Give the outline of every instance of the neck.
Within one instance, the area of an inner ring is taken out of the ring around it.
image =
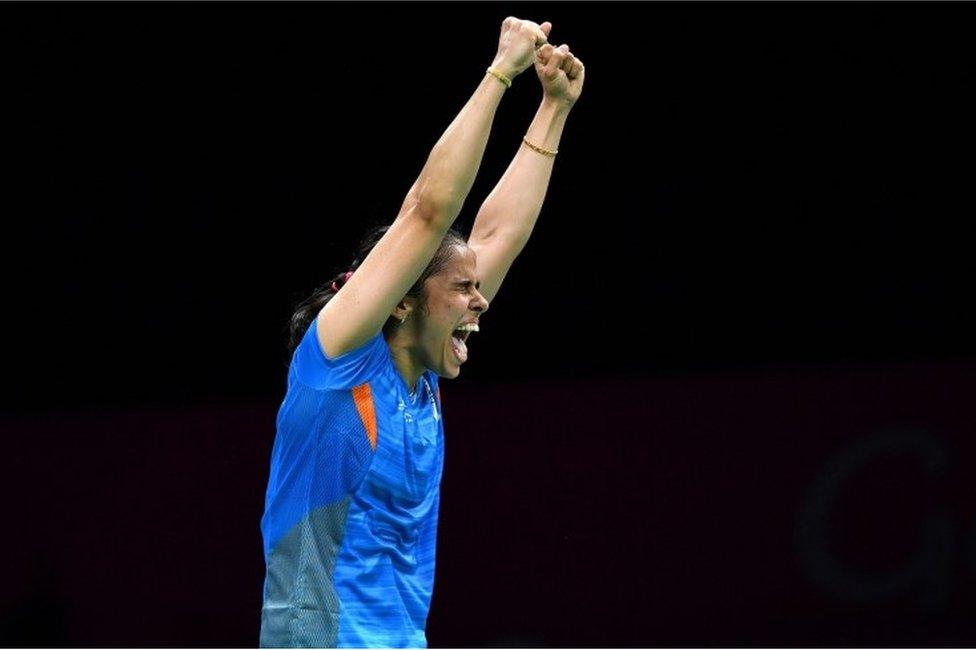
[[[396,369],[411,393],[415,392],[417,388],[417,383],[425,370],[425,366],[420,361],[409,345],[404,341],[402,336],[394,335],[388,341],[391,354]]]

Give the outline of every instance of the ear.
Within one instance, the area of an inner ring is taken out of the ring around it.
[[[408,317],[415,307],[415,302],[411,297],[406,297],[398,302],[391,315],[394,318],[398,321],[402,321]]]

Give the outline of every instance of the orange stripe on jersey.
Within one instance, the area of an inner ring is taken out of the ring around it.
[[[370,384],[366,383],[352,388],[352,394],[357,411],[366,430],[366,435],[374,452],[377,447],[377,427],[374,403],[371,394]]]

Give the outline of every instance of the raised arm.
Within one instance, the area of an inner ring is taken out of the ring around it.
[[[555,48],[547,44],[540,49],[534,66],[544,89],[542,102],[525,136],[529,144],[523,142],[500,180],[479,209],[468,242],[477,255],[477,270],[481,285],[480,291],[489,302],[493,299],[510,267],[529,239],[544,201],[555,158],[567,116],[581,93],[584,77],[583,63],[570,52],[567,44]]]
[[[420,276],[435,253],[444,235],[456,218],[473,183],[484,152],[495,112],[506,87],[500,79],[487,72],[474,93],[434,146],[419,176],[410,189],[394,222],[339,293],[324,306],[317,321],[317,335],[324,352],[332,358],[357,348],[381,330],[394,308]],[[491,67],[494,72],[511,79],[533,64],[537,47],[545,43],[547,27],[509,17],[503,22],[497,52]]]

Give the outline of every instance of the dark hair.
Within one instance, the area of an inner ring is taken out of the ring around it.
[[[387,225],[373,229],[367,234],[360,244],[356,257],[349,267],[316,289],[313,294],[298,304],[290,320],[289,329],[289,352],[293,352],[304,335],[312,321],[335,294],[333,287],[341,288],[345,282],[346,273],[355,271],[391,226]],[[432,259],[418,279],[406,294],[417,299],[423,304],[425,300],[424,285],[426,279],[440,272],[452,256],[451,247],[459,245],[467,245],[466,238],[458,231],[452,228],[446,233]],[[391,317],[383,327],[385,337],[390,329],[397,322]]]

